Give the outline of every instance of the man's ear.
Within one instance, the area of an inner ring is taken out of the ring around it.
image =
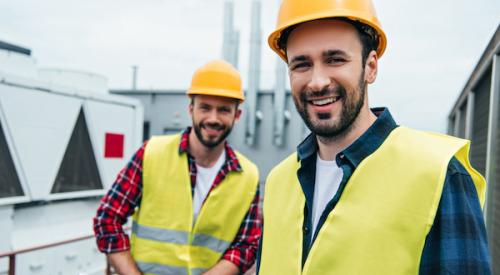
[[[188,111],[191,118],[192,118],[193,114],[194,104],[193,106],[193,102],[192,100],[188,106]]]
[[[242,111],[241,109],[237,108],[235,114],[235,122],[238,122],[239,121],[241,117]]]
[[[370,84],[374,83],[376,79],[378,70],[378,57],[376,51],[372,50],[368,56],[365,65],[365,81]]]

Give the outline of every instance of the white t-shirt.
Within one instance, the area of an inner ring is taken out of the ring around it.
[[[196,221],[198,215],[202,205],[214,181],[217,174],[223,165],[225,161],[225,157],[226,155],[224,150],[219,157],[217,161],[212,167],[208,168],[203,167],[196,165],[197,172],[196,179],[196,183],[194,191],[193,204],[194,217],[194,221]]]
[[[325,208],[328,203],[335,195],[338,189],[343,177],[343,171],[337,164],[335,160],[331,161],[326,161],[321,159],[319,155],[317,157],[316,170],[315,185],[313,202],[312,215],[313,230],[311,235],[314,236],[319,220]]]

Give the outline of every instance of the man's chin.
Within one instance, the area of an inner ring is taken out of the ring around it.
[[[214,139],[206,139],[202,140],[202,144],[207,147],[209,148],[213,148],[219,145],[222,141],[218,138]]]
[[[327,122],[324,121],[322,122],[313,121],[315,122],[310,122],[308,123],[308,127],[310,131],[317,135],[324,136],[322,135],[330,136],[338,134],[338,125],[331,121]]]

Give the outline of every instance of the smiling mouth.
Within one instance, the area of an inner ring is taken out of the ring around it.
[[[334,103],[341,99],[341,96],[335,96],[333,97],[326,98],[324,99],[314,100],[310,100],[309,103],[316,106],[323,106]]]
[[[221,134],[223,130],[222,127],[218,127],[204,126],[203,128],[206,132],[208,135],[212,136],[219,135]]]

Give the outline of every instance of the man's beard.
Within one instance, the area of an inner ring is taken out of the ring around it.
[[[230,133],[232,129],[232,125],[228,127],[225,127],[224,125],[217,123],[205,123],[201,122],[197,124],[193,123],[193,127],[196,135],[197,137],[203,145],[209,148],[213,148],[217,146],[221,143],[227,138]],[[202,132],[201,133],[202,128],[211,128],[217,130],[223,130],[222,134],[220,135],[216,138],[212,139],[208,139],[204,138]]]
[[[335,139],[346,135],[350,130],[354,122],[358,116],[364,104],[366,89],[366,84],[362,76],[364,75],[364,69],[360,77],[357,90],[348,93],[344,87],[340,85],[336,87],[327,87],[321,90],[322,91],[301,92],[298,99],[294,96],[294,102],[297,110],[308,128],[317,136],[329,139]],[[313,97],[320,97],[334,94],[339,95],[342,106],[339,119],[325,124],[320,121],[331,119],[331,113],[317,113],[317,119],[313,119],[308,111],[308,98]],[[358,93],[359,99],[355,100]],[[319,123],[314,121],[319,119]]]

